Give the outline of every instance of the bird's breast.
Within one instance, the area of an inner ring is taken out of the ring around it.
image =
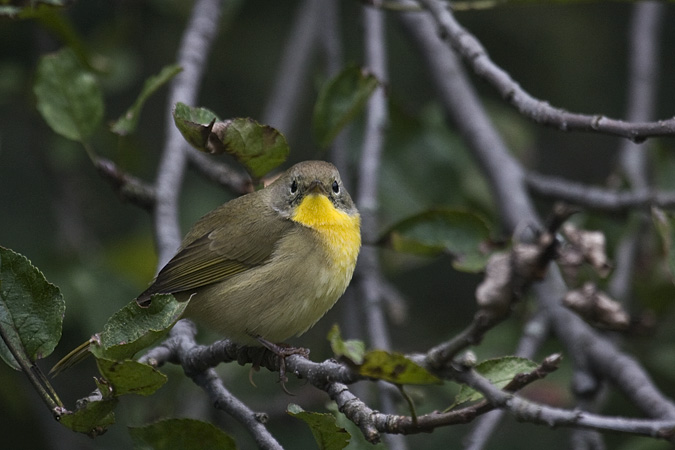
[[[298,206],[291,220],[312,229],[323,247],[330,262],[339,273],[351,277],[361,245],[360,224],[360,217],[357,213],[352,215],[338,209],[333,204],[325,195],[317,194],[309,194]]]

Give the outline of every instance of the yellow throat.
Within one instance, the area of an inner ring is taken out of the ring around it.
[[[313,193],[306,196],[297,207],[293,216],[292,220],[317,231],[333,263],[338,270],[353,269],[361,245],[360,226],[360,217],[357,213],[353,216],[337,209],[325,195]]]

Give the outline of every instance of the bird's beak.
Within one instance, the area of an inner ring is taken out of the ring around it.
[[[316,179],[312,181],[308,187],[307,192],[310,193],[317,194],[328,195],[328,193],[325,187],[321,181]]]

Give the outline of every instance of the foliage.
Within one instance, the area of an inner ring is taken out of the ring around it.
[[[40,271],[30,263],[28,259],[12,250],[0,247],[0,326],[4,343],[0,341],[0,357],[10,366],[17,370],[29,366],[37,360],[50,355],[60,339],[65,303],[59,288],[48,282]]]
[[[193,108],[179,102],[175,107],[173,113],[175,124],[189,143],[199,150],[216,155],[224,153],[230,154],[243,164],[254,178],[261,177],[285,161],[289,152],[289,148],[283,135],[270,126],[260,124],[249,118],[238,118],[224,121],[220,121],[211,111],[203,108]]]
[[[288,409],[288,413],[294,417],[304,421],[311,429],[320,450],[341,450],[349,443],[349,435],[346,430],[337,426],[335,417],[330,414],[314,413],[305,411],[299,406],[295,404],[289,404]]]
[[[136,449],[171,450],[190,449],[199,448],[211,450],[226,450],[237,449],[234,440],[211,424],[191,419],[165,419],[143,427],[129,427]]]
[[[379,83],[377,79],[373,74],[367,73],[354,65],[345,69],[333,78],[324,84],[318,96],[314,109],[313,126],[315,138],[321,147],[327,147],[347,124],[361,111]]]
[[[107,357],[115,359],[121,359],[130,358],[138,352],[162,338],[180,317],[187,306],[187,302],[179,302],[171,295],[154,295],[148,308],[140,307],[134,300],[112,316],[104,326],[102,332],[97,338],[91,350],[98,357]]]
[[[537,368],[537,364],[530,360],[523,358],[512,356],[497,358],[486,360],[479,363],[475,366],[475,370],[487,378],[497,387],[502,388],[506,386],[513,379],[516,374],[528,372]],[[483,398],[482,394],[465,385],[462,385],[453,406],[459,405],[465,402],[469,402],[479,400]]]
[[[150,96],[175,76],[181,72],[182,68],[177,65],[171,65],[163,68],[161,72],[155,76],[148,78],[145,82],[142,90],[135,102],[119,119],[112,124],[111,131],[122,136],[127,135],[134,132],[137,128],[139,119],[143,106]]]
[[[95,76],[83,67],[72,50],[65,48],[59,52],[43,57],[38,65],[36,81],[34,89],[38,101],[37,107],[43,117],[56,133],[73,140],[84,142],[92,135],[99,125],[103,117],[103,95]]]
[[[389,123],[382,124],[387,140],[381,160],[378,203],[361,208],[363,216],[376,209],[383,225],[366,245],[380,248],[386,279],[379,301],[393,317],[405,316],[397,289],[404,292],[410,311],[407,322],[392,330],[394,349],[417,352],[450,339],[476,317],[483,319],[495,312],[472,301],[479,276],[494,281],[508,300],[504,309],[516,317],[491,330],[476,350],[484,361],[470,366],[499,388],[539,366],[530,360],[511,356],[523,324],[533,309],[528,302],[511,303],[546,273],[538,264],[542,249],[499,234],[508,231],[498,201],[512,193],[494,193],[483,162],[478,163],[457,113],[450,122],[439,95],[427,85],[419,50],[391,40],[390,79],[380,79],[359,65],[312,74],[316,89],[308,82],[293,114],[302,131],[265,124],[264,95],[272,90],[281,47],[293,21],[288,5],[268,1],[254,15],[245,2],[230,2],[209,61],[198,105],[164,103],[165,87],[186,74],[173,60],[192,5],[175,2],[96,3],[47,0],[27,2],[0,1],[0,98],[2,235],[6,245],[27,254],[41,269],[17,252],[0,246],[0,356],[9,368],[23,371],[63,426],[94,437],[111,430],[97,445],[107,448],[235,448],[235,439],[209,423],[187,419],[155,420],[184,398],[209,402],[205,394],[192,395],[192,381],[170,368],[162,369],[130,359],[168,334],[187,306],[170,296],[156,296],[148,309],[123,303],[145,287],[127,274],[135,267],[154,272],[154,256],[142,257],[137,247],[152,248],[148,218],[114,198],[94,172],[102,173],[105,160],[116,164],[104,175],[124,200],[134,202],[133,192],[143,191],[152,199],[154,186],[142,180],[156,171],[167,112],[187,142],[212,158],[213,168],[241,166],[256,182],[288,161],[326,158],[338,135],[348,130],[345,166],[358,166],[365,106],[377,88],[387,90]],[[457,16],[521,84],[555,106],[597,114],[597,124],[604,126],[602,115],[624,117],[625,49],[617,43],[627,21],[628,4],[550,5],[540,1],[526,8],[497,8],[502,2],[459,2],[454,9],[495,9]],[[650,190],[657,193],[638,204],[608,215],[588,201],[586,211],[571,218],[580,227],[599,230],[618,266],[628,236],[635,236],[634,288],[628,292],[626,345],[672,399],[673,303],[675,272],[675,224],[666,193],[673,189],[672,138],[659,139]],[[454,397],[453,410],[470,411],[484,395],[401,352],[372,348],[360,339],[343,339],[337,326],[328,333],[332,354],[317,344],[332,320],[324,319],[302,342],[312,342],[312,360],[334,357],[365,384],[396,385],[406,403],[395,412],[417,418],[427,411],[442,411]],[[495,125],[529,174],[535,170],[612,187],[601,192],[635,192],[630,177],[607,164],[614,140],[540,130],[545,120],[523,121],[522,111],[494,100],[487,89],[481,92]],[[302,394],[281,419],[275,415],[265,426],[289,441],[302,438],[295,430],[306,425],[320,449],[371,448],[362,430],[332,403],[310,401]],[[96,392],[68,409],[59,398],[80,398],[90,374],[79,368],[56,381],[49,382],[37,365],[52,353],[64,334],[59,354],[97,329],[86,350],[94,355]],[[617,286],[588,267],[588,251],[565,235],[553,233],[557,245],[551,245],[570,289],[591,284],[595,293]],[[40,447],[38,425],[11,372],[1,375],[0,399],[7,408],[3,436],[21,434],[29,447]],[[198,175],[190,174],[180,193],[186,224],[222,200],[222,189],[205,187]],[[236,395],[252,398],[251,404],[273,405],[289,403],[273,382],[251,390],[245,373],[229,363],[224,380]],[[531,391],[555,406],[573,409],[563,391],[571,379],[572,364]],[[347,20],[342,21],[346,59],[362,61],[354,20],[362,5],[339,2]],[[424,435],[424,448],[444,448],[459,432],[448,427],[447,434]],[[610,392],[608,408],[615,415],[634,416],[634,406],[627,407]],[[522,441],[512,427],[504,431],[503,448],[518,448]],[[521,284],[511,284],[511,275],[524,267],[534,276]],[[545,432],[533,446],[565,448]],[[121,415],[128,424],[151,423],[145,426],[111,427]],[[659,92],[664,104],[674,95],[670,84]],[[543,214],[553,208],[546,196],[537,205]],[[664,76],[673,72],[672,60],[661,61]],[[118,189],[134,179],[132,195]],[[520,224],[517,233],[534,229],[530,222]],[[672,41],[673,30],[667,28],[663,42]],[[592,308],[592,326],[602,326]],[[625,437],[607,437],[609,447]],[[482,129],[474,139],[484,139],[489,133]],[[318,57],[311,70],[325,67]],[[476,51],[474,61],[484,61],[484,54]],[[651,223],[642,213],[651,206]]]
[[[491,232],[484,219],[474,213],[467,211],[446,209],[444,210],[430,210],[405,219],[395,224],[385,233],[385,237],[396,251],[429,256],[434,256],[446,251],[453,256],[453,266],[458,270],[473,272],[484,270],[488,258],[487,247]]]

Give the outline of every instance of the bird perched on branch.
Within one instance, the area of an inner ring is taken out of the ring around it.
[[[361,243],[359,214],[336,169],[332,164],[320,161],[308,161],[295,164],[264,189],[236,198],[211,211],[195,223],[184,239],[176,255],[162,268],[154,281],[135,301],[142,307],[149,306],[153,294],[172,294],[180,301],[190,301],[183,315],[241,344],[271,346],[308,330],[330,309],[344,292],[352,277]],[[89,341],[78,347],[55,365],[51,373],[58,373],[76,363],[89,353]]]

